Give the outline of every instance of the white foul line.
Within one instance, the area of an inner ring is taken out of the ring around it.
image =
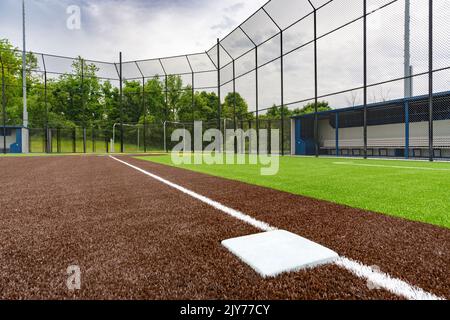
[[[335,264],[351,272],[360,278],[364,278],[374,286],[383,288],[396,295],[404,297],[410,300],[445,300],[445,299],[429,293],[418,287],[413,286],[402,280],[394,278],[387,274],[371,267],[345,257],[339,257],[335,262]]]
[[[338,165],[360,166],[369,167],[391,168],[404,169],[424,170],[437,171],[450,171],[450,169],[444,168],[439,168],[419,167],[405,166],[385,165],[365,164],[349,162],[333,162],[333,164]]]
[[[209,205],[231,216],[247,223],[263,231],[273,231],[278,229],[272,227],[266,223],[257,220],[241,212],[225,206],[220,203],[201,195],[169,181],[126,162],[118,159],[110,155],[111,158],[124,164],[171,187],[176,189],[188,195]]]
[[[444,299],[411,285],[404,281],[394,278],[387,274],[376,270],[359,262],[343,257],[339,257],[334,263],[338,266],[343,268],[357,276],[370,282],[379,287],[386,289],[392,293],[406,298],[412,300],[444,300]],[[167,180],[133,165],[112,156],[109,157],[146,175],[188,195],[209,205],[231,216],[249,224],[262,231],[273,231],[278,229],[264,222],[258,220],[241,212],[226,206],[220,203]]]

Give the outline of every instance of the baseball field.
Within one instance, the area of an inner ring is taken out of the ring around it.
[[[274,176],[261,176],[256,165],[173,165],[168,155],[139,157],[129,156],[86,155],[86,156],[0,157],[0,170],[2,174],[0,252],[1,256],[0,281],[0,298],[5,299],[352,299],[446,299],[450,297],[449,265],[450,261],[449,198],[450,164],[442,163],[282,157],[278,174]],[[222,240],[264,232],[267,228],[285,230],[315,242],[337,252],[340,257],[332,263],[282,274],[276,277],[264,278],[221,245]],[[81,269],[82,290],[71,291],[66,288],[67,265],[78,265]]]

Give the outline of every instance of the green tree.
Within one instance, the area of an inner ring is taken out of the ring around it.
[[[315,111],[315,103],[312,102],[307,104],[301,108],[294,109],[292,112],[292,116],[304,115],[305,114],[314,113]],[[317,105],[318,112],[328,111],[333,109],[329,106],[329,103],[325,101],[319,101]]]
[[[22,123],[23,115],[23,102],[22,97],[23,93],[22,86],[22,59],[21,52],[16,48],[6,39],[0,39],[0,63],[2,63],[6,89],[5,95],[6,105],[6,122],[10,125],[17,125]],[[37,77],[32,75],[29,70],[26,75],[27,79],[27,94],[29,94],[34,85],[36,85],[39,81]],[[32,54],[27,54],[26,57],[27,70],[35,69],[37,65],[37,58]],[[3,112],[0,113],[0,117],[3,123]],[[2,81],[1,76],[0,81]]]
[[[236,103],[236,118],[240,120],[249,120],[253,118],[252,114],[248,112],[248,105],[242,96],[238,93],[233,94],[235,93],[229,92],[225,98],[222,107],[222,117],[224,118],[233,119],[234,113],[234,103]]]
[[[105,100],[102,94],[103,89],[96,75],[98,68],[93,64],[88,64],[79,57],[72,65],[72,72],[61,75],[58,79],[50,81],[49,86],[49,90],[51,93],[50,109],[49,111],[79,126],[88,127],[97,126],[103,122],[104,116],[104,105]],[[52,126],[56,125],[51,123]]]

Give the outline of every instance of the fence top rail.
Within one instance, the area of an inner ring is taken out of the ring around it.
[[[397,99],[369,104],[367,104],[367,108],[372,108],[376,107],[400,105],[408,102],[413,103],[411,102],[416,102],[423,101],[428,103],[429,95],[422,95],[413,97]],[[327,115],[329,114],[353,111],[359,111],[364,109],[365,105],[360,105],[352,107],[317,112],[317,115]],[[450,100],[450,91],[446,91],[433,94],[433,98],[449,97]],[[296,119],[314,116],[314,113],[308,113],[308,114],[292,116],[291,118]]]

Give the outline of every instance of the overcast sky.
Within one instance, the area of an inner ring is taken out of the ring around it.
[[[87,58],[99,60],[116,61],[119,51],[123,51],[125,61],[204,51],[214,45],[216,39],[225,35],[267,1],[264,0],[106,0],[26,0],[27,8],[27,43],[28,50],[62,55],[75,56],[81,55]],[[21,0],[0,0],[0,37],[10,39],[14,45],[21,47]],[[66,25],[69,15],[65,12],[70,5],[78,5],[81,10],[81,29],[69,30]]]
[[[117,62],[119,50],[123,52],[126,61],[200,52],[210,49],[215,43],[217,37],[223,39],[222,44],[236,57],[254,46],[239,29],[232,37],[223,38],[267,1],[265,0],[46,0],[27,0],[27,30],[28,50],[98,60]],[[318,10],[318,93],[335,108],[362,104],[362,89],[330,96],[329,94],[363,86],[363,26],[361,17],[363,9],[361,0],[334,0]],[[368,83],[373,84],[404,77],[404,0],[368,0]],[[283,33],[285,52],[302,47],[284,57],[285,103],[314,99],[314,74],[313,19],[310,15]],[[428,71],[428,0],[411,0],[411,62],[415,75]],[[436,69],[450,67],[450,30],[448,21],[450,14],[450,0],[434,0],[434,65]],[[280,59],[259,68],[259,109],[280,105]],[[0,38],[9,38],[14,45],[21,47],[21,0],[0,0]],[[283,28],[311,12],[312,8],[307,0],[272,0],[266,9]],[[279,29],[270,20],[262,10],[250,21],[241,27],[258,43],[278,33]],[[369,102],[403,98],[403,80],[383,84],[369,87],[368,94]],[[256,102],[255,71],[236,79],[236,89],[248,102],[251,110],[255,110]],[[278,57],[280,52],[280,39],[277,35],[274,39],[258,48],[259,65]],[[438,92],[450,90],[450,70],[435,72],[434,90]],[[66,23],[70,16],[66,11],[70,5],[77,5],[81,11],[81,29],[70,30]],[[255,67],[254,51],[236,61],[236,73],[241,76]],[[217,85],[217,74],[197,74],[195,88]],[[414,96],[428,93],[428,75],[414,77]],[[231,78],[231,66],[222,70],[222,84]],[[232,84],[222,86],[222,97],[232,90]],[[310,0],[314,5],[319,6],[328,2],[327,0]],[[132,78],[131,73],[127,64],[124,68],[125,77]],[[221,66],[230,59],[222,51]],[[171,60],[166,67],[178,69],[178,65]],[[162,71],[152,71],[150,75],[157,74],[162,75]],[[181,59],[185,69],[190,67]],[[183,82],[189,84],[190,76]],[[70,70],[71,62],[65,67]],[[116,73],[113,66],[110,73]],[[215,60],[215,52],[210,54]]]

